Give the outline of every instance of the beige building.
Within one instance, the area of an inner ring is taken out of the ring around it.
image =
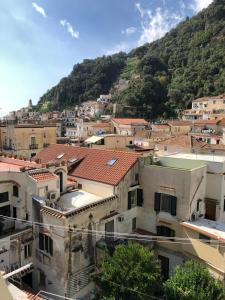
[[[162,269],[165,277],[169,276],[176,265],[181,264],[185,259],[190,258],[198,260],[205,264],[214,274],[225,282],[225,255],[223,243],[225,228],[224,198],[225,194],[224,175],[225,160],[223,157],[208,155],[184,154],[176,154],[166,157],[161,157],[157,163],[144,166],[143,172],[141,178],[141,183],[143,188],[144,202],[143,207],[139,209],[138,226],[159,236],[163,236],[162,240],[158,237],[156,244],[156,249],[158,256],[162,263]],[[170,238],[170,240],[165,240],[165,237]]]
[[[2,148],[1,150],[8,153],[19,155],[29,158],[34,156],[44,148],[50,144],[56,143],[56,125],[45,125],[23,124],[16,125],[12,124],[8,124],[5,126],[0,127],[1,133]]]
[[[136,134],[137,132],[146,130],[148,127],[148,122],[143,119],[136,119],[130,118],[132,119],[124,118],[113,118],[111,121],[112,125],[112,129],[113,133],[123,135],[128,135],[132,136]]]
[[[217,96],[205,97],[197,99],[196,99],[192,101],[192,109],[184,110],[183,115],[183,119],[186,120],[198,120],[203,119],[201,120],[206,120],[210,119],[211,120],[215,120],[221,118],[221,116],[224,117],[225,113],[225,95],[221,95]]]
[[[106,134],[102,135],[96,136],[89,137],[91,138],[86,139],[84,143],[89,147],[91,148],[102,149],[108,149],[121,150],[125,150],[127,151],[133,149],[131,148],[134,144],[134,137],[132,136],[127,136],[115,134]]]

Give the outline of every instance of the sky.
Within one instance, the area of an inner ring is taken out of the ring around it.
[[[58,83],[60,79],[66,76],[71,72],[74,65],[86,58],[93,58],[104,55],[109,55],[121,51],[129,52],[133,48],[155,40],[161,37],[169,30],[188,16],[191,17],[210,4],[213,0],[36,0],[32,1],[26,0],[0,0],[0,117],[10,111],[18,109],[27,105],[30,98],[34,105],[46,91]]]

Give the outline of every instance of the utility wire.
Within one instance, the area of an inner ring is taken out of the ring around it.
[[[23,223],[27,223],[34,226],[37,226],[45,228],[48,227],[52,228],[56,228],[59,230],[70,232],[73,232],[77,234],[81,233],[86,234],[93,234],[93,233],[99,236],[99,235],[107,237],[119,237],[122,239],[133,240],[146,241],[150,242],[151,241],[156,241],[160,243],[166,242],[167,243],[178,243],[185,244],[184,241],[186,241],[186,244],[190,244],[192,240],[196,241],[197,240],[202,242],[204,239],[187,238],[177,237],[169,237],[154,235],[145,235],[139,234],[127,233],[111,232],[113,233],[102,231],[85,229],[83,228],[76,228],[72,229],[69,225],[69,227],[57,225],[53,225],[48,223],[43,223],[26,220],[0,215],[0,218],[8,219],[10,220],[14,220]],[[216,244],[221,243],[225,243],[224,241],[218,240],[211,240],[210,242],[211,244],[216,243]]]

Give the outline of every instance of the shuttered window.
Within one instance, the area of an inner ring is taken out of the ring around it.
[[[175,231],[172,229],[168,227],[164,226],[157,226],[157,235],[160,236],[171,237],[175,237]]]
[[[141,189],[137,189],[137,206],[142,206],[143,204],[143,190]]]
[[[174,216],[176,216],[177,198],[177,197],[171,195],[160,193],[155,193],[154,210],[157,212],[162,211],[167,212]]]

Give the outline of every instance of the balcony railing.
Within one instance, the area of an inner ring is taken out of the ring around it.
[[[31,150],[36,149],[38,149],[38,144],[30,144],[29,147]]]

